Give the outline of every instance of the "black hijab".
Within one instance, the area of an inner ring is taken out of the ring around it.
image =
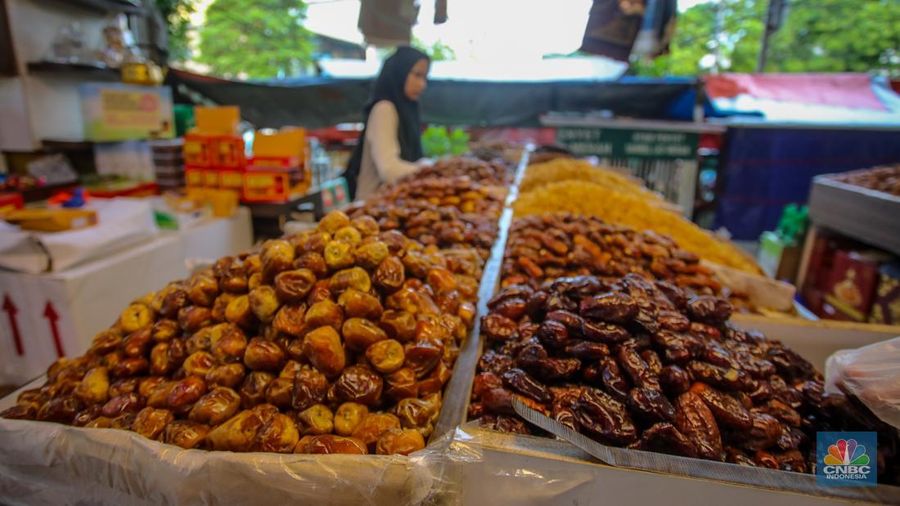
[[[363,116],[364,128],[344,173],[349,189],[351,199],[355,198],[358,179],[363,155],[368,118],[373,106],[381,100],[387,100],[393,103],[399,116],[398,130],[397,134],[400,147],[400,157],[404,160],[412,162],[422,158],[421,132],[418,102],[409,99],[404,92],[405,83],[413,66],[422,59],[429,60],[426,54],[414,48],[405,46],[397,48],[394,54],[385,60],[380,73],[373,85],[371,96],[364,109]]]

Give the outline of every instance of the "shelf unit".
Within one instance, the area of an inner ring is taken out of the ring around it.
[[[141,15],[145,13],[145,9],[137,3],[127,0],[50,0],[56,3],[64,4],[71,7],[76,7],[102,14],[115,13],[136,14]]]
[[[120,75],[118,69],[114,69],[100,63],[71,63],[47,61],[36,61],[27,63],[27,67],[30,74],[51,76],[51,75],[88,77],[91,79],[118,80]]]
[[[825,176],[818,176],[814,180],[810,196],[809,209],[810,220],[813,224],[827,228],[846,236],[891,252],[896,255],[900,255],[900,197],[889,194],[839,182]]]

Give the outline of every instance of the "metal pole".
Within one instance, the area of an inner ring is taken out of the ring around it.
[[[757,65],[756,72],[761,73],[765,71],[768,53],[770,36],[779,28],[781,23],[784,5],[784,0],[768,0],[767,10],[765,18],[765,26]]]

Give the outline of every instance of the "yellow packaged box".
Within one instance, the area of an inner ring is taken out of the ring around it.
[[[19,226],[24,230],[48,232],[55,232],[86,228],[97,224],[97,213],[92,210],[68,209],[23,209],[7,214],[4,219],[8,222]]]

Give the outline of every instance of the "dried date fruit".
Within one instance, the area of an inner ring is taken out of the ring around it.
[[[643,359],[634,347],[622,345],[619,349],[617,356],[619,365],[628,375],[636,386],[657,391],[661,389],[657,376]]]
[[[351,454],[364,455],[368,453],[366,446],[361,440],[355,438],[330,435],[320,435],[316,436],[305,436],[295,445],[294,453],[317,454]]]
[[[281,409],[287,409],[291,407],[293,397],[294,377],[281,377],[276,378],[267,386],[265,395],[266,403],[271,404]]]
[[[263,245],[260,257],[263,280],[269,282],[275,278],[278,273],[290,269],[294,260],[295,250],[293,246],[286,240],[279,239],[267,241]]]
[[[331,433],[334,429],[334,415],[328,407],[322,404],[316,404],[300,412],[298,416],[303,435],[318,435]]]
[[[405,268],[403,262],[395,256],[389,256],[380,263],[376,269],[373,276],[373,282],[379,287],[386,291],[391,292],[399,289],[405,281]]]
[[[323,401],[328,393],[329,385],[328,379],[322,373],[315,369],[309,367],[305,367],[298,372],[294,379],[294,388],[292,401],[292,405],[295,410],[300,411],[304,410],[313,405]]]
[[[277,409],[272,417],[260,416],[263,421],[263,425],[258,429],[251,446],[252,451],[264,451],[282,453],[292,453],[298,442],[300,437],[299,432],[295,423],[289,416],[282,414],[278,414]]]
[[[627,406],[636,417],[649,423],[666,422],[673,422],[676,411],[667,398],[658,390],[646,388],[634,388],[629,391],[626,403]]]
[[[600,390],[589,388],[583,391],[575,405],[575,417],[578,424],[591,435],[599,438],[602,442],[623,445],[631,444],[638,439],[637,430],[624,405]]]
[[[482,318],[481,325],[482,332],[487,339],[491,341],[509,341],[517,338],[517,326],[515,322],[501,315],[489,314]]]
[[[304,320],[307,327],[312,329],[324,326],[330,326],[339,331],[344,323],[344,317],[343,312],[339,306],[329,299],[325,299],[311,305],[305,315]]]
[[[343,310],[346,317],[351,318],[363,318],[375,321],[382,317],[384,310],[378,297],[354,288],[350,288],[341,293],[338,299],[338,303]]]
[[[381,401],[383,386],[383,379],[378,374],[363,366],[354,365],[344,369],[340,376],[333,385],[335,396],[339,401],[348,402],[356,402],[370,407],[377,406]]]
[[[391,338],[404,343],[411,341],[415,338],[417,324],[414,314],[404,311],[386,310],[382,315],[379,321],[379,325],[387,334]]]
[[[303,341],[303,354],[309,362],[326,376],[333,377],[345,369],[347,358],[341,343],[340,335],[331,326],[322,326],[307,334]]]
[[[691,318],[697,321],[713,324],[720,324],[726,321],[731,315],[733,309],[730,303],[723,299],[717,297],[706,295],[692,297],[688,300],[686,309]]]
[[[111,398],[108,402],[104,404],[100,415],[110,418],[114,418],[128,412],[135,413],[144,407],[144,402],[137,393],[130,393],[116,396]],[[62,397],[49,401],[48,405],[57,400],[67,401],[70,398]],[[45,405],[38,414],[38,419],[47,419],[42,417],[42,413],[47,405]],[[68,405],[65,405],[66,409],[59,412],[63,413],[69,410]],[[72,416],[78,411],[73,409]],[[50,409],[50,413],[53,414],[54,410]]]
[[[241,406],[245,409],[250,409],[265,402],[265,396],[268,385],[275,379],[271,373],[259,371],[253,371],[248,374],[244,380],[239,391],[241,399]]]
[[[385,413],[371,413],[365,416],[353,432],[352,437],[361,441],[366,445],[373,448],[379,438],[386,432],[393,429],[401,429],[400,422],[396,415]]]
[[[738,400],[728,395],[718,391],[707,385],[699,382],[691,386],[690,391],[700,397],[713,414],[718,422],[734,430],[745,431],[750,429],[753,425],[753,421],[750,414]]]
[[[339,294],[348,289],[354,289],[363,292],[370,292],[372,285],[371,278],[365,270],[359,267],[354,267],[341,270],[333,274],[329,282],[329,288],[332,293]]]
[[[305,269],[297,269],[288,271],[280,272],[275,278],[275,293],[279,301],[283,303],[296,303],[303,302],[317,280],[316,276],[311,270]]]
[[[262,285],[251,290],[248,297],[251,310],[256,318],[263,323],[268,323],[273,320],[280,306],[279,300],[274,289],[270,286],[266,285]]]
[[[657,423],[650,427],[642,433],[639,448],[646,451],[653,451],[670,454],[685,456],[694,458],[698,456],[698,451],[695,444],[670,423]]]
[[[249,451],[253,445],[257,435],[264,423],[262,418],[252,410],[243,410],[222,424],[209,431],[204,438],[204,443],[214,450],[237,451]]]
[[[418,378],[421,378],[433,370],[438,364],[443,356],[445,348],[442,342],[434,339],[427,339],[405,344],[404,354],[405,355],[404,366],[413,370]]]
[[[96,367],[91,369],[86,373],[81,382],[76,388],[74,392],[75,396],[82,402],[86,404],[104,404],[108,400],[109,380],[108,370],[104,367]]]
[[[399,369],[404,365],[405,355],[403,345],[398,341],[391,339],[385,339],[369,346],[366,351],[365,355],[370,364],[379,372],[383,374],[389,374]]]
[[[285,355],[283,350],[274,342],[264,340],[260,338],[254,338],[250,340],[244,353],[244,363],[250,370],[257,371],[265,371],[276,372],[281,370],[285,360]]]
[[[385,377],[385,396],[395,402],[407,398],[418,396],[419,383],[417,381],[417,376],[415,371],[409,367],[403,367]]]
[[[231,364],[223,365],[215,367],[206,374],[205,379],[210,386],[219,386],[231,388],[235,388],[243,382],[245,374],[245,369],[241,363],[232,363]]]
[[[378,439],[376,443],[376,454],[389,455],[395,454],[408,455],[425,447],[425,442],[423,437],[420,432],[412,429],[392,429],[383,433]]]
[[[150,407],[146,407],[138,412],[131,426],[131,430],[141,435],[150,439],[157,439],[162,433],[166,426],[174,420],[174,415],[170,411],[163,409],[157,409]]]
[[[731,368],[723,368],[704,362],[696,361],[692,361],[686,365],[688,371],[696,381],[704,382],[728,391],[748,391],[752,389],[753,385],[747,373],[742,370]]]
[[[216,387],[199,399],[193,406],[188,416],[191,421],[214,426],[219,425],[233,416],[240,409],[241,400],[240,396],[235,391],[230,388],[224,387]]]
[[[343,323],[342,334],[348,347],[354,351],[363,352],[377,342],[388,339],[387,333],[374,323],[368,320],[360,318],[350,318]]]
[[[702,458],[723,461],[725,456],[720,432],[713,414],[706,406],[701,397],[690,392],[686,392],[677,398],[675,404],[675,427],[695,444],[697,449],[697,455]]]
[[[207,388],[205,380],[197,376],[189,376],[177,382],[168,394],[166,401],[168,407],[175,410],[189,406],[195,402],[206,393]]]
[[[608,292],[606,293],[582,299],[579,306],[579,311],[582,316],[593,319],[617,324],[629,322],[637,316],[639,308],[637,303],[628,295],[620,292]]]
[[[604,343],[610,345],[617,344],[631,338],[631,334],[623,327],[609,323],[602,323],[589,321],[585,321],[583,325],[583,337],[588,340]]]
[[[529,398],[541,403],[549,403],[552,399],[550,392],[546,387],[522,370],[514,368],[502,373],[501,377],[504,384],[509,388]]]
[[[345,436],[351,435],[369,413],[368,409],[365,405],[353,402],[345,402],[340,405],[334,415],[334,430],[338,435]]]

